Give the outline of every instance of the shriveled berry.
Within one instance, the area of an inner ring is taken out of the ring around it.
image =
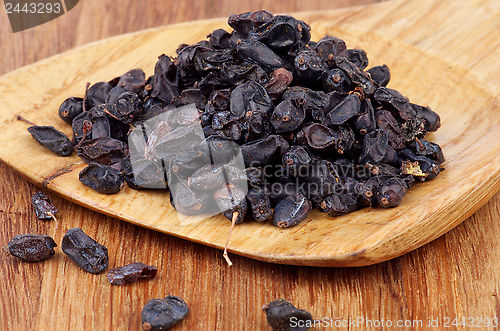
[[[107,194],[112,194],[116,193],[120,191],[124,184],[124,177],[122,173],[109,166],[96,163],[92,163],[82,170],[79,175],[79,179],[82,183],[96,191],[100,193]]]
[[[438,130],[441,126],[441,120],[439,115],[428,107],[426,107],[414,104],[410,105],[415,109],[416,113],[416,116],[424,121],[424,129],[428,132],[434,132]]]
[[[71,155],[73,152],[73,144],[65,134],[59,131],[52,126],[32,126],[28,128],[28,130],[34,139],[41,144],[46,147],[51,151],[57,154],[57,155],[66,157]]]
[[[331,69],[333,70],[328,70],[324,76],[322,81],[323,85],[323,89],[327,92],[338,91],[336,92],[347,94],[351,89],[351,82],[349,78],[342,70],[338,69]]]
[[[351,194],[347,193],[335,193],[328,196],[321,202],[320,206],[322,210],[326,212],[331,216],[337,216],[345,214],[351,212],[355,210],[357,206],[357,201],[355,197]]]
[[[155,277],[158,271],[157,267],[147,265],[143,263],[135,262],[137,263],[133,263],[108,270],[108,280],[111,284],[116,285],[124,285],[128,282],[135,282],[142,278],[146,278],[151,279]]]
[[[71,97],[64,100],[59,109],[59,115],[62,120],[68,124],[72,125],[71,124],[74,118],[83,112],[83,98],[79,97]]]
[[[316,45],[315,50],[319,53],[323,60],[328,60],[336,56],[347,56],[347,48],[345,42],[341,39],[330,35],[326,35],[318,41]]]
[[[376,66],[371,68],[367,70],[367,73],[369,73],[372,79],[380,86],[386,86],[389,82],[391,77],[390,72],[390,70],[388,66],[384,64],[384,65],[380,66]]]
[[[54,247],[58,246],[51,237],[47,235],[33,234],[21,234],[12,238],[8,244],[8,249],[10,254],[26,262],[38,262],[46,260],[55,254]]]
[[[407,189],[405,183],[397,178],[391,178],[383,182],[382,182],[378,188],[376,197],[380,205],[387,208],[392,207],[398,206],[401,202],[406,193]]]
[[[40,192],[36,192],[32,197],[32,204],[35,210],[35,212],[38,218],[44,220],[53,219],[55,214],[58,212],[58,209],[52,202],[44,193]]]
[[[348,49],[347,52],[347,57],[349,61],[356,65],[359,69],[363,70],[367,67],[369,62],[368,59],[366,51],[362,49]]]
[[[302,123],[305,118],[306,114],[304,107],[305,103],[304,99],[289,99],[283,101],[277,105],[270,119],[271,123],[274,127],[277,133],[281,133],[288,132],[292,131],[298,128]]]
[[[272,328],[277,331],[306,331],[311,327],[312,315],[305,310],[297,308],[286,299],[277,299],[262,307],[266,314],[267,321]]]
[[[209,206],[213,201],[209,193],[200,191],[195,191],[189,188],[187,181],[180,180],[179,182],[173,185],[170,185],[170,200],[173,207],[180,213],[187,215],[198,215],[203,213]]]
[[[188,305],[180,297],[169,295],[163,299],[153,299],[147,302],[142,311],[142,327],[147,331],[155,331],[166,330],[179,323],[188,315],[189,311]]]
[[[282,158],[282,164],[287,173],[289,172],[292,176],[306,175],[309,167],[312,163],[312,159],[309,153],[305,147],[298,145],[292,145],[285,153]]]
[[[310,200],[300,193],[296,193],[288,196],[279,202],[275,208],[273,216],[273,224],[280,228],[286,228],[294,226],[298,224],[307,217],[312,209],[312,204]]]
[[[64,253],[83,270],[90,273],[98,274],[107,269],[109,260],[107,248],[90,237],[80,228],[71,228],[66,233],[63,238],[61,247]]]
[[[340,103],[333,109],[327,114],[327,118],[331,126],[332,125],[339,125],[344,124],[348,120],[353,117],[361,113],[361,99],[354,93],[349,95]]]
[[[273,214],[270,201],[269,194],[265,187],[255,187],[250,189],[247,193],[246,198],[247,201],[254,220],[261,222],[268,220]]]
[[[239,224],[243,222],[248,206],[245,196],[246,196],[245,192],[242,188],[237,185],[233,184],[225,184],[213,193],[213,197],[222,213],[227,219],[232,220],[235,212],[239,213],[238,214],[234,224]]]

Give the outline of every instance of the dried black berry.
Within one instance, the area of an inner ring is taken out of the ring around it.
[[[61,247],[64,253],[83,270],[90,273],[99,274],[108,268],[108,252],[106,247],[100,244],[90,237],[79,228],[70,228],[63,237]]]
[[[124,87],[128,91],[134,93],[138,93],[143,88],[146,83],[146,80],[144,71],[140,69],[133,69],[119,77],[118,86]]]
[[[285,153],[282,158],[282,164],[286,171],[290,173],[294,177],[302,176],[308,172],[309,168],[313,161],[309,153],[305,147],[296,145],[292,145]]]
[[[337,216],[345,214],[354,211],[357,207],[357,199],[352,194],[346,193],[342,193],[336,194],[336,193],[326,197],[320,204],[320,208],[331,216]]]
[[[440,172],[440,168],[437,162],[432,159],[422,155],[416,155],[409,149],[403,149],[398,152],[398,161],[401,162],[402,173],[405,175],[412,175],[417,178],[423,181],[432,179],[436,177]]]
[[[79,175],[79,180],[84,184],[88,186],[96,191],[100,193],[107,194],[113,194],[119,192],[123,186],[124,182],[124,177],[122,173],[109,166],[101,164],[96,163],[92,163],[82,170]]]
[[[142,311],[142,327],[147,331],[155,331],[166,330],[179,323],[188,315],[189,309],[186,303],[181,298],[171,295],[169,295],[163,299],[153,299],[147,302]]]
[[[211,198],[211,192],[205,192],[198,190],[192,190],[187,182],[188,181],[179,180],[177,184],[169,186],[171,187],[170,194],[171,202],[173,206],[176,210],[182,214],[189,215],[197,215],[201,214],[206,211],[209,206],[213,201]]]
[[[374,100],[375,100],[385,105],[392,106],[398,113],[403,120],[407,120],[416,117],[416,112],[410,103],[408,99],[402,95],[398,91],[384,87],[379,87],[374,94]]]
[[[73,144],[65,134],[59,131],[52,126],[32,126],[28,128],[28,130],[34,139],[38,142],[46,147],[51,151],[55,153],[60,156],[70,156],[73,152]]]
[[[224,184],[221,188],[217,190],[213,193],[213,197],[223,215],[230,220],[233,220],[233,216],[237,213],[237,216],[234,222],[236,224],[242,223],[248,207],[247,202],[245,196],[245,192],[238,186],[234,184]]]
[[[347,57],[349,61],[356,65],[359,69],[363,70],[367,67],[369,62],[368,59],[366,51],[365,51],[361,49],[348,49],[347,52]]]
[[[278,203],[274,210],[273,217],[273,224],[281,228],[286,228],[291,227],[296,225],[306,218],[312,209],[312,203],[306,197],[299,193],[295,193],[286,197]]]
[[[371,68],[367,70],[367,73],[369,73],[371,78],[380,86],[387,86],[391,78],[390,71],[387,65],[384,65],[380,66],[376,66]]]
[[[333,69],[327,71],[323,78],[323,89],[327,92],[336,91],[344,94],[348,93],[351,89],[351,82],[349,78],[342,70],[338,69]]]
[[[326,73],[327,67],[325,63],[322,60],[319,54],[314,51],[310,50],[303,50],[297,54],[294,60],[295,71],[300,79],[310,84],[314,84],[320,82]]]
[[[32,197],[32,204],[34,208],[36,214],[38,218],[44,220],[55,219],[55,215],[58,211],[58,209],[52,202],[44,193],[40,192],[35,192]]]
[[[305,310],[296,308],[290,302],[285,299],[277,299],[263,306],[263,310],[265,311],[267,320],[272,329],[278,331],[306,331],[311,327],[312,315]]]
[[[416,140],[409,146],[416,155],[422,155],[430,158],[435,161],[439,164],[444,163],[445,159],[442,149],[439,145],[430,141],[424,140]]]
[[[46,260],[55,254],[54,247],[58,246],[51,237],[47,235],[31,234],[21,234],[12,238],[8,244],[8,249],[10,254],[26,262],[38,262]]]
[[[279,99],[282,95],[288,86],[289,86],[293,79],[292,73],[284,68],[277,68],[272,74],[268,82],[264,86],[268,94],[273,101]]]
[[[298,128],[302,123],[305,118],[306,113],[304,107],[305,103],[305,99],[295,99],[291,98],[283,101],[277,105],[270,119],[271,123],[274,127],[277,133],[281,133],[288,132],[292,131]]]
[[[143,263],[136,262],[123,266],[117,268],[109,269],[108,272],[108,279],[111,284],[116,285],[124,285],[128,282],[135,282],[142,278],[146,278],[151,279],[155,277],[158,271],[157,267],[147,265]]]
[[[328,60],[332,59],[337,56],[343,56],[343,57],[347,56],[347,48],[345,42],[341,39],[333,36],[327,35],[318,41],[315,48],[316,52],[324,59],[322,60]]]
[[[106,102],[108,95],[113,87],[112,85],[107,82],[99,82],[89,87],[86,98],[86,109],[88,110],[98,105],[103,104]]]
[[[61,105],[59,109],[59,115],[62,120],[71,125],[73,119],[81,113],[83,112],[83,98],[79,97],[70,97],[65,100]]]
[[[268,220],[273,214],[270,201],[269,194],[265,187],[254,187],[247,192],[246,197],[253,219],[257,221],[262,222]]]
[[[410,105],[415,109],[416,113],[416,116],[424,121],[424,129],[428,132],[434,132],[438,130],[440,128],[441,124],[440,116],[429,108],[414,104]]]
[[[289,145],[283,137],[276,135],[270,135],[268,137],[250,142],[250,143],[245,144],[240,147],[243,157],[246,166],[251,166],[255,167],[268,164],[277,159],[281,157],[285,152],[288,149]]]
[[[355,93],[349,95],[340,103],[326,115],[330,125],[339,125],[343,124],[348,120],[353,117],[361,113],[361,101],[359,96]]]
[[[401,202],[406,193],[407,188],[405,182],[397,178],[391,178],[383,182],[382,182],[378,188],[376,196],[378,201],[381,206],[386,207],[393,207],[398,206]]]

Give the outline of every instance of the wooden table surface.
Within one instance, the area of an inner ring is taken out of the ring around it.
[[[13,236],[23,233],[38,233],[51,235],[59,243],[68,228],[79,227],[108,247],[111,267],[138,261],[158,266],[159,272],[155,279],[119,287],[109,285],[105,273],[96,276],[84,272],[66,258],[59,249],[54,257],[42,263],[32,264],[19,262],[13,257],[0,255],[0,330],[141,330],[141,310],[148,300],[172,294],[182,297],[190,307],[189,317],[172,330],[270,330],[261,307],[275,298],[286,298],[328,325],[344,325],[340,328],[321,326],[312,329],[382,329],[433,330],[450,329],[471,329],[465,325],[475,325],[477,329],[496,329],[486,325],[485,320],[500,317],[500,246],[497,239],[500,235],[500,194],[496,194],[485,206],[452,231],[415,251],[387,262],[367,267],[347,268],[316,268],[270,264],[232,255],[233,267],[227,267],[221,251],[129,224],[80,207],[46,191],[60,209],[58,229],[53,222],[38,221],[31,206],[31,195],[40,189],[0,162],[0,246],[6,245]],[[12,34],[5,11],[0,13],[0,75],[50,56],[89,42],[124,33],[177,22],[217,17],[264,8],[276,13],[329,9],[374,3],[376,0],[302,1],[277,0],[273,1],[256,0],[251,2],[220,0],[144,0],[82,0],[73,10],[53,21],[26,31]]]

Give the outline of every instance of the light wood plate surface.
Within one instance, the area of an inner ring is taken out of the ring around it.
[[[447,159],[444,172],[432,181],[420,183],[411,189],[399,207],[393,209],[367,208],[344,216],[332,218],[315,210],[297,227],[281,230],[271,225],[252,222],[239,225],[232,234],[228,252],[268,262],[318,266],[355,266],[372,264],[390,259],[415,249],[449,231],[482,206],[500,188],[500,114],[497,102],[500,91],[500,54],[499,5],[494,0],[461,2],[447,1],[393,1],[370,6],[327,12],[296,13],[296,17],[311,24],[314,41],[328,33],[343,38],[350,48],[362,48],[367,51],[371,66],[385,64],[391,68],[392,78],[389,87],[397,89],[416,103],[429,106],[440,114],[442,119],[442,129],[427,137],[442,146]],[[231,224],[226,218],[217,216],[202,222],[183,224],[168,202],[168,194],[160,192],[135,191],[127,187],[118,194],[109,196],[96,193],[78,181],[78,172],[86,166],[76,155],[69,158],[57,157],[36,143],[26,130],[27,125],[14,119],[18,113],[40,125],[52,125],[69,135],[72,129],[57,116],[57,110],[62,101],[70,96],[82,96],[86,82],[107,81],[132,68],[141,68],[150,76],[159,54],[174,55],[179,43],[193,43],[203,39],[210,31],[221,27],[229,30],[225,19],[214,19],[173,25],[112,38],[84,46],[12,72],[0,78],[0,158],[34,182],[46,186],[70,200],[97,211],[143,226],[214,247],[223,248]]]

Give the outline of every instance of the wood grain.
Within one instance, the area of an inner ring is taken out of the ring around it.
[[[307,309],[316,317],[351,319],[360,317],[373,320],[422,320],[424,325],[431,319],[438,319],[442,328],[444,319],[468,317],[495,317],[500,306],[498,300],[499,283],[496,276],[500,270],[498,237],[500,230],[498,223],[500,199],[498,194],[466,221],[445,235],[413,252],[387,262],[368,267],[352,268],[321,268],[288,266],[264,263],[232,255],[234,266],[229,269],[220,257],[220,251],[129,224],[88,210],[49,193],[61,211],[59,230],[51,223],[38,221],[29,205],[29,198],[38,188],[13,172],[10,167],[0,164],[0,237],[2,245],[16,234],[28,232],[51,234],[59,242],[67,228],[79,226],[108,246],[111,258],[110,266],[117,266],[138,260],[158,265],[161,271],[157,279],[120,288],[108,286],[104,275],[96,276],[86,275],[60,254],[42,264],[19,263],[11,257],[1,257],[0,274],[4,276],[0,288],[0,329],[5,330],[140,330],[140,310],[149,299],[174,294],[182,296],[191,307],[191,315],[175,330],[269,330],[260,306],[277,297],[286,297],[298,306]],[[113,1],[83,1],[72,11],[54,22],[12,36],[2,16],[0,71],[5,72],[83,43],[116,34],[192,18],[218,17],[248,9],[227,1],[199,2],[199,6],[178,2],[147,2],[158,6],[153,10],[145,8],[139,2],[121,1],[118,9]],[[287,12],[327,8],[328,2],[278,2],[252,2],[252,7],[280,5],[274,12]],[[495,5],[482,6],[482,2],[474,6],[484,12],[495,11]],[[437,11],[433,17],[436,29],[443,19]],[[489,37],[482,35],[478,40],[487,44]],[[358,329],[385,329],[362,325]],[[418,39],[422,37],[417,33],[405,37]],[[478,19],[475,24],[484,25],[489,23]],[[472,79],[476,80],[480,73],[474,73]],[[489,75],[485,66],[482,76]],[[135,18],[125,24],[127,17]],[[430,329],[406,327],[401,329]],[[457,4],[456,9],[462,8],[464,4]],[[358,3],[346,1],[345,5]]]

